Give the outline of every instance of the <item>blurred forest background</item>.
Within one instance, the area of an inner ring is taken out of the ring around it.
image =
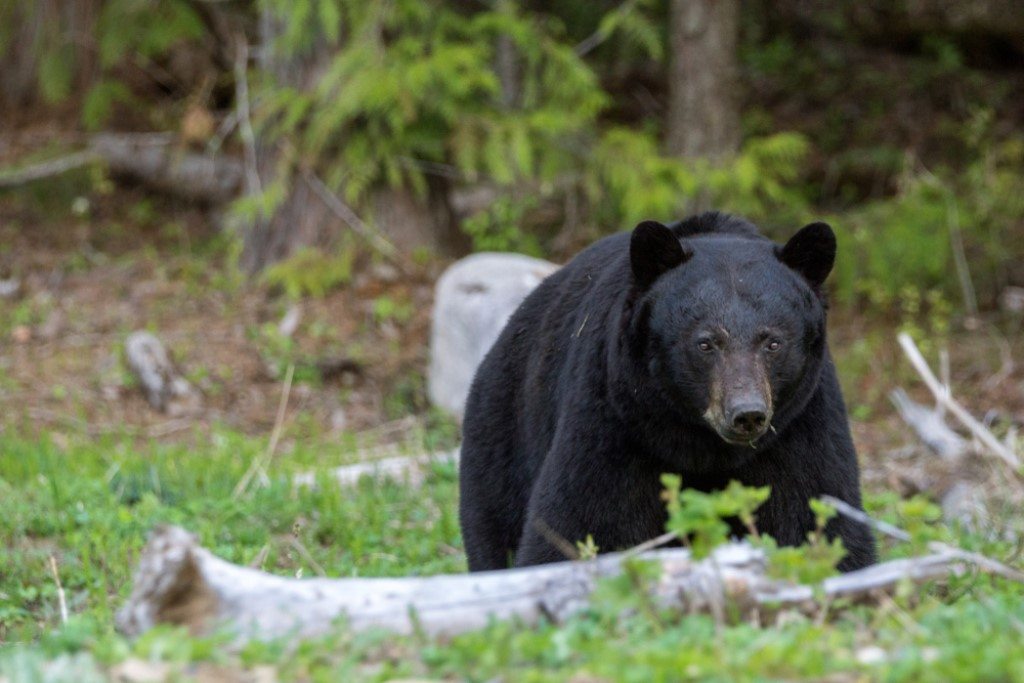
[[[889,324],[924,325],[928,338],[946,331],[953,317],[974,325],[985,312],[1021,312],[1024,277],[1024,9],[1013,0],[834,2],[727,0],[506,2],[405,0],[222,0],[5,0],[0,7],[0,107],[4,123],[0,145],[0,275],[23,300],[0,330],[7,339],[57,331],[72,310],[45,295],[56,281],[123,253],[149,254],[152,267],[190,271],[191,280],[319,300],[343,290],[362,291],[369,308],[351,324],[391,322],[400,327],[429,310],[429,293],[418,292],[448,259],[476,250],[512,250],[562,261],[590,241],[648,218],[669,220],[709,207],[746,215],[779,240],[808,219],[829,219],[839,232],[841,249],[831,291],[839,308]],[[327,370],[364,364],[351,335],[340,334]],[[293,356],[295,341],[253,328],[263,356]],[[93,283],[116,299],[139,278],[120,271],[117,288]],[[398,336],[422,347],[423,336],[410,330]],[[416,363],[399,363],[410,386]],[[45,269],[49,284],[33,282]]]
[[[883,337],[873,338],[860,319],[923,331],[924,343],[995,312],[1019,321],[1024,280],[1024,8],[1012,0],[834,2],[727,0],[506,2],[405,0],[221,0],[5,0],[0,7],[0,232],[0,273],[9,292],[0,331],[7,340],[55,341],[65,329],[150,328],[187,337],[173,349],[184,361],[197,345],[213,356],[190,365],[206,392],[249,396],[268,420],[274,402],[235,384],[266,365],[278,379],[289,362],[299,362],[301,378],[342,377],[347,387],[370,386],[371,409],[354,400],[355,426],[426,409],[421,383],[431,283],[445,262],[473,250],[510,250],[562,261],[590,241],[648,218],[671,220],[708,207],[747,215],[778,240],[808,220],[830,220],[840,235],[839,264],[830,281],[839,320],[856,319],[846,379],[868,386],[865,407],[887,390],[871,390]],[[73,381],[10,380],[22,390],[57,383],[75,395],[116,397],[125,387],[110,358],[98,357],[88,372],[104,377],[77,391]],[[311,309],[294,336],[275,329],[291,303],[303,298]],[[45,358],[12,365],[45,373]],[[1006,353],[1003,339],[987,355]]]
[[[461,569],[452,472],[434,501],[405,499],[390,489],[372,500],[257,498],[236,504],[229,492],[273,431],[269,452],[285,470],[348,462],[384,445],[434,449],[457,444],[458,425],[428,405],[424,380],[434,281],[449,263],[473,251],[515,251],[562,262],[589,242],[647,219],[670,221],[709,208],[746,215],[780,242],[809,220],[828,220],[839,235],[839,261],[830,279],[832,348],[844,386],[874,512],[949,480],[893,411],[888,392],[917,382],[895,343],[896,331],[910,332],[970,410],[1011,441],[1024,418],[1024,5],[1018,0],[551,0],[0,0],[0,495],[15,501],[1,534],[12,569],[0,578],[0,642],[55,624],[50,588],[35,589],[44,559],[58,548],[64,579],[105,631],[148,524],[170,518],[188,523],[224,557],[247,563],[257,551],[274,571],[398,573]],[[197,401],[165,413],[151,409],[125,359],[124,341],[135,330],[151,330],[168,346],[175,367],[199,393]],[[422,513],[427,508],[429,533],[411,523],[396,558],[386,539],[352,530],[352,514],[369,528]],[[28,484],[45,475],[51,478],[51,500]],[[79,464],[63,472],[67,452]],[[92,499],[88,512],[68,505]]]

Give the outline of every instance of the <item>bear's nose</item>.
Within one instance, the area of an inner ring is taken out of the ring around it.
[[[738,433],[746,435],[758,434],[764,431],[767,421],[767,415],[763,406],[751,404],[738,406],[733,410],[730,422],[733,429]]]

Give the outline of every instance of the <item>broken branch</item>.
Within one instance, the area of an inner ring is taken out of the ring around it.
[[[897,338],[909,361],[932,393],[938,403],[942,405],[987,448],[1012,468],[1014,474],[1020,475],[1021,463],[1016,454],[1004,445],[983,425],[978,421],[952,397],[949,391],[936,378],[911,337],[906,333],[900,333]]]

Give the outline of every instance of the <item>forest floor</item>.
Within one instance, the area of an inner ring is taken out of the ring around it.
[[[206,214],[128,188],[90,199],[76,214],[73,184],[63,201],[27,195],[0,197],[0,279],[17,282],[17,290],[0,298],[0,432],[48,436],[123,434],[165,442],[202,440],[218,425],[252,436],[267,435],[273,426],[286,366],[295,365],[295,384],[288,409],[288,438],[301,439],[306,434],[364,433],[379,441],[402,441],[413,423],[445,421],[430,411],[425,389],[433,284],[446,264],[432,261],[402,275],[386,264],[357,263],[350,281],[320,297],[294,298],[232,267],[231,241],[212,228]],[[886,454],[913,445],[913,436],[899,420],[887,397],[900,384],[922,401],[928,396],[894,342],[897,330],[910,328],[935,365],[940,348],[949,352],[953,393],[981,418],[1007,424],[1024,425],[1024,339],[1020,323],[995,312],[967,330],[955,319],[949,332],[937,337],[927,316],[903,322],[876,310],[864,313],[845,307],[831,312],[831,346],[845,391],[858,447],[868,467],[883,466]],[[155,333],[166,344],[179,371],[202,392],[202,409],[189,414],[167,415],[151,409],[126,363],[123,347],[126,336],[137,329]]]
[[[375,680],[398,674],[484,679],[512,670],[511,680],[620,680],[615,668],[631,661],[604,651],[602,637],[629,650],[659,627],[633,620],[617,626],[600,620],[532,631],[506,624],[444,644],[341,637],[342,653],[259,650],[224,664],[217,641],[200,641],[169,631],[130,645],[111,633],[111,615],[126,594],[132,565],[150,527],[161,522],[183,523],[219,555],[282,574],[377,575],[463,571],[464,563],[455,515],[456,479],[450,467],[433,472],[424,491],[411,495],[400,484],[362,485],[350,496],[324,490],[296,493],[277,483],[237,499],[231,491],[253,458],[263,452],[275,422],[287,366],[294,366],[294,378],[272,476],[371,458],[388,446],[411,452],[456,444],[457,425],[430,409],[424,395],[433,282],[446,264],[433,262],[402,276],[386,265],[357,262],[349,282],[321,297],[292,298],[232,267],[232,240],[216,233],[203,213],[128,188],[80,195],[80,183],[63,182],[0,197],[0,280],[18,283],[15,291],[0,297],[0,499],[5,499],[0,543],[0,681],[36,670],[56,679],[82,655],[101,679],[127,660],[175,664],[167,674],[202,677],[207,666],[236,681],[349,674]],[[994,313],[968,330],[957,320],[940,336],[933,320],[895,320],[883,313],[836,309],[830,324],[832,350],[844,385],[871,512],[900,523],[903,500],[919,493],[936,502],[952,482],[966,480],[991,493],[1014,487],[997,466],[978,456],[954,470],[926,451],[898,417],[887,396],[898,385],[926,404],[931,400],[895,343],[897,329],[910,329],[937,370],[940,349],[949,349],[949,376],[954,396],[1002,436],[1024,425],[1024,341],[1019,322]],[[738,679],[766,671],[768,677],[852,680],[877,674],[863,648],[883,645],[896,678],[915,677],[939,659],[956,668],[983,647],[992,648],[994,677],[1024,679],[1024,662],[1009,655],[1023,634],[1024,591],[976,578],[925,600],[908,598],[884,614],[854,613],[833,626],[800,622],[779,630],[773,646],[750,626],[738,625],[723,636],[704,620],[659,632],[665,650],[647,650],[637,680],[653,680],[671,670]],[[134,330],[150,330],[167,345],[179,370],[202,392],[201,411],[167,416],[150,408],[124,360],[123,341]],[[1006,527],[1003,534],[959,532],[950,537],[1020,566],[1020,529]],[[53,557],[68,594],[73,623],[61,629],[48,562]],[[977,633],[965,639],[956,630],[956,620],[974,620]],[[977,595],[988,611],[978,615],[967,597]],[[298,324],[290,333],[281,322],[297,312]],[[942,638],[961,638],[948,652]],[[759,656],[765,669],[746,669]]]

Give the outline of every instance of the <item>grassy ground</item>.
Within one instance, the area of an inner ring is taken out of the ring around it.
[[[420,490],[392,482],[363,482],[353,491],[330,486],[293,490],[285,475],[310,467],[344,463],[352,454],[325,459],[326,445],[309,443],[276,460],[273,482],[236,498],[232,491],[252,459],[264,449],[263,441],[220,429],[202,451],[182,445],[136,447],[131,438],[81,441],[60,446],[46,441],[4,438],[0,463],[0,494],[5,502],[0,531],[0,674],[11,680],[86,680],[87,670],[100,677],[141,668],[151,674],[215,680],[379,680],[411,676],[464,680],[724,680],[759,679],[1024,680],[1024,588],[985,576],[967,576],[918,594],[907,590],[877,607],[832,605],[817,620],[790,614],[767,628],[744,623],[717,624],[706,616],[643,615],[629,589],[607,585],[591,611],[562,625],[530,629],[507,623],[445,641],[375,634],[351,635],[341,625],[333,636],[295,648],[279,643],[250,646],[240,654],[228,654],[220,638],[194,639],[175,629],[160,629],[131,644],[112,632],[112,616],[129,591],[130,574],[148,530],[165,521],[194,530],[203,544],[224,558],[288,576],[406,575],[464,571],[456,514],[456,484],[454,468],[438,465]],[[929,537],[950,540],[1021,566],[1018,545],[929,523],[933,511],[890,494],[874,494],[868,503],[873,513]],[[71,621],[61,626],[51,556],[67,596]],[[910,548],[886,546],[887,557],[907,553]]]

